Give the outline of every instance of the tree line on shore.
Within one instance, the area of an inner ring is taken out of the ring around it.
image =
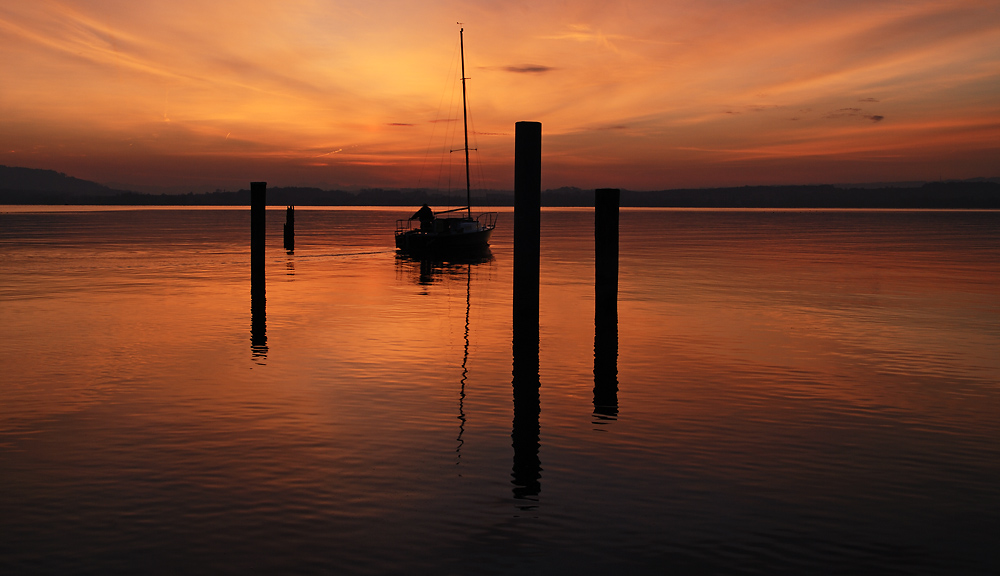
[[[1000,181],[996,179],[975,179],[960,181],[943,181],[904,186],[898,185],[848,187],[828,185],[745,186],[739,187],[645,191],[621,190],[621,206],[628,207],[752,208],[877,208],[1000,209]],[[114,189],[47,170],[0,167],[0,204],[180,206],[248,206],[250,198],[249,190],[178,194],[150,194]],[[464,205],[464,191],[448,193],[429,189],[363,189],[358,192],[302,187],[268,187],[266,204],[306,206],[419,206],[425,203],[435,207]],[[569,187],[542,191],[542,206],[565,207],[594,206],[594,191]],[[483,207],[512,206],[514,201],[513,191],[476,191],[474,203]]]

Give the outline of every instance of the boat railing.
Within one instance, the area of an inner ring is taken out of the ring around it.
[[[402,234],[413,229],[413,224],[414,220],[403,218],[405,219],[397,219],[396,224],[396,229],[395,234],[397,235]]]
[[[491,229],[495,228],[498,212],[484,212],[475,217],[479,229]],[[411,231],[415,228],[414,222],[420,222],[405,218],[396,220],[396,227],[395,234],[398,235]]]
[[[498,212],[486,212],[480,214],[475,218],[480,227],[484,229],[490,229],[494,228],[496,223],[497,217]]]

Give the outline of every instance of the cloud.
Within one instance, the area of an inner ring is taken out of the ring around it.
[[[387,125],[391,126],[395,126],[410,127],[415,125],[411,123],[409,123],[393,122],[391,123],[387,123]]]
[[[754,112],[762,112],[776,109],[781,108],[781,106],[775,105],[750,105],[745,107],[747,111]]]
[[[570,24],[569,31],[554,35],[544,36],[541,38],[552,40],[571,40],[579,42],[593,43],[617,53],[618,49],[612,41],[615,40],[628,40],[626,36],[614,34],[606,34],[600,31],[594,31],[588,24]]]
[[[880,102],[880,99],[870,97],[868,98],[859,99],[858,102],[867,102],[876,103]]]
[[[337,154],[343,151],[342,147],[341,149],[334,150],[321,154],[314,156],[311,157],[313,158],[319,158],[332,155]],[[319,165],[326,165],[324,164],[316,164]]]
[[[831,119],[846,117],[852,117],[859,116],[861,112],[860,108],[849,107],[847,108],[842,108],[832,112],[828,113],[824,118]]]
[[[507,66],[502,69],[506,71],[514,73],[542,73],[549,72],[555,69],[555,68],[543,65],[539,65],[525,64],[527,65],[515,66]]]
[[[868,120],[874,123],[880,122],[886,118],[882,115],[864,113],[861,108],[851,107],[847,107],[836,110],[824,116],[825,119],[849,118],[860,118]]]

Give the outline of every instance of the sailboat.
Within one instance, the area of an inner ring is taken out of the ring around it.
[[[398,250],[413,255],[422,255],[426,254],[443,255],[481,251],[488,248],[490,237],[496,225],[497,212],[486,212],[473,217],[472,213],[468,129],[468,121],[464,51],[464,29],[460,29],[461,74],[462,79],[465,165],[467,201],[466,206],[435,212],[425,204],[409,218],[396,221],[395,242]],[[419,227],[414,225],[414,221],[419,222]]]

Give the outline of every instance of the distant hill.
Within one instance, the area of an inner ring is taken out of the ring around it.
[[[915,182],[876,184],[791,186],[745,186],[741,187],[644,191],[621,190],[622,207],[766,208],[938,208],[1000,209],[1000,178],[975,178],[961,181]],[[176,194],[148,194],[114,189],[53,171],[0,166],[0,204],[174,205],[189,206],[249,206],[249,191]],[[267,192],[268,205],[331,206],[418,206],[425,203],[433,207],[462,205],[465,193],[423,189],[364,189],[357,193],[338,190],[296,187],[268,187]],[[594,206],[593,189],[566,187],[542,192],[542,206]],[[483,206],[510,206],[514,203],[512,191],[473,191],[474,202]]]
[[[97,183],[72,177],[52,170],[46,170],[4,166],[0,165],[0,191],[6,196],[24,196],[28,199],[34,196],[56,196],[72,198],[111,196],[124,192],[112,189]]]

